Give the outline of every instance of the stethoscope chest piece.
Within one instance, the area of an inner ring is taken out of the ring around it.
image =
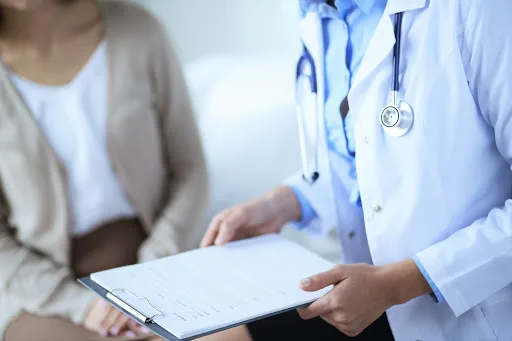
[[[382,127],[385,132],[391,136],[396,137],[400,137],[406,134],[411,128],[413,124],[414,119],[414,115],[412,107],[408,103],[404,101],[398,101],[398,104],[391,104],[384,107],[381,111],[380,118],[380,122]]]
[[[414,119],[414,113],[412,107],[406,102],[402,100],[399,100],[399,81],[400,59],[401,23],[402,25],[403,12],[397,14],[397,18],[395,24],[395,33],[396,41],[393,52],[392,90],[392,99],[391,104],[386,105],[380,112],[380,123],[384,131],[389,135],[395,137],[400,137],[406,134],[412,127]]]

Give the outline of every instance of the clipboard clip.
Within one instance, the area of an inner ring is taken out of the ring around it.
[[[107,293],[106,297],[111,301],[123,309],[135,318],[140,322],[144,324],[155,323],[155,320],[166,316],[159,310],[152,305],[147,298],[140,296],[136,295],[127,289],[119,288]],[[129,304],[125,302],[116,295],[116,293],[126,293],[134,297],[138,300],[144,301],[147,305],[157,312],[157,314],[151,316],[147,316]]]

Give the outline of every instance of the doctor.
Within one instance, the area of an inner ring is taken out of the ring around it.
[[[435,341],[511,341],[512,337],[512,33],[510,26],[512,3],[508,0],[340,0],[335,2],[303,0],[301,6],[303,17],[300,27],[304,53],[298,68],[299,125],[317,148],[313,153],[304,152],[303,171],[261,198],[226,210],[215,217],[204,237],[202,245],[223,244],[232,240],[280,230],[283,224],[293,222],[297,227],[325,233],[335,225],[339,232],[344,264],[305,279],[299,284],[303,290],[313,291],[334,284],[333,290],[298,313],[305,321],[320,317],[341,333],[329,339],[343,340],[342,333],[360,340]],[[300,323],[285,323],[292,318],[279,318],[246,328],[253,340],[270,339],[279,333],[287,339],[305,339],[308,332]],[[328,340],[319,336],[325,326],[315,321],[308,339]],[[311,109],[304,105],[304,91],[317,102]]]

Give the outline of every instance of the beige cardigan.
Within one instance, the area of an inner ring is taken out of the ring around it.
[[[202,233],[201,225],[208,195],[204,156],[179,63],[171,50],[164,30],[152,16],[137,7],[121,2],[101,2],[108,48],[109,68],[109,95],[107,119],[107,146],[113,168],[150,235],[140,249],[139,258],[143,261],[168,255],[195,247]],[[4,67],[0,65],[0,338],[4,335],[6,326],[23,311],[43,316],[59,316],[80,323],[93,296],[76,282],[70,270],[70,230],[64,169],[10,81]]]

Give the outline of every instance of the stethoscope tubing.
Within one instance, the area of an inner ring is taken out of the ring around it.
[[[392,136],[403,136],[410,128],[414,119],[414,115],[412,109],[408,103],[398,100],[398,94],[400,86],[399,78],[400,66],[401,44],[401,35],[403,16],[404,12],[399,12],[396,16],[394,27],[395,41],[393,49],[393,59],[392,82],[391,86],[392,94],[392,104],[385,107],[381,113],[381,123],[385,131]],[[307,183],[312,184],[319,178],[318,165],[319,124],[318,119],[318,109],[316,104],[314,105],[315,109],[316,129],[313,171],[309,169],[309,161],[306,144],[306,129],[302,109],[300,105],[299,91],[296,88],[298,124],[301,151],[303,178]],[[303,43],[303,52],[298,62],[296,72],[296,78],[297,82],[302,77],[307,77],[310,85],[312,94],[315,100],[319,100],[317,90],[316,67],[312,56]],[[386,108],[391,108],[398,116],[398,123],[387,126],[383,120],[383,113]],[[402,111],[405,115],[404,120],[400,122]]]
[[[392,91],[399,92],[399,69],[400,65],[401,37],[402,22],[403,16],[403,11],[397,14],[395,26],[394,30],[396,42],[395,43],[393,53],[393,57],[394,61],[393,66],[393,70]]]

